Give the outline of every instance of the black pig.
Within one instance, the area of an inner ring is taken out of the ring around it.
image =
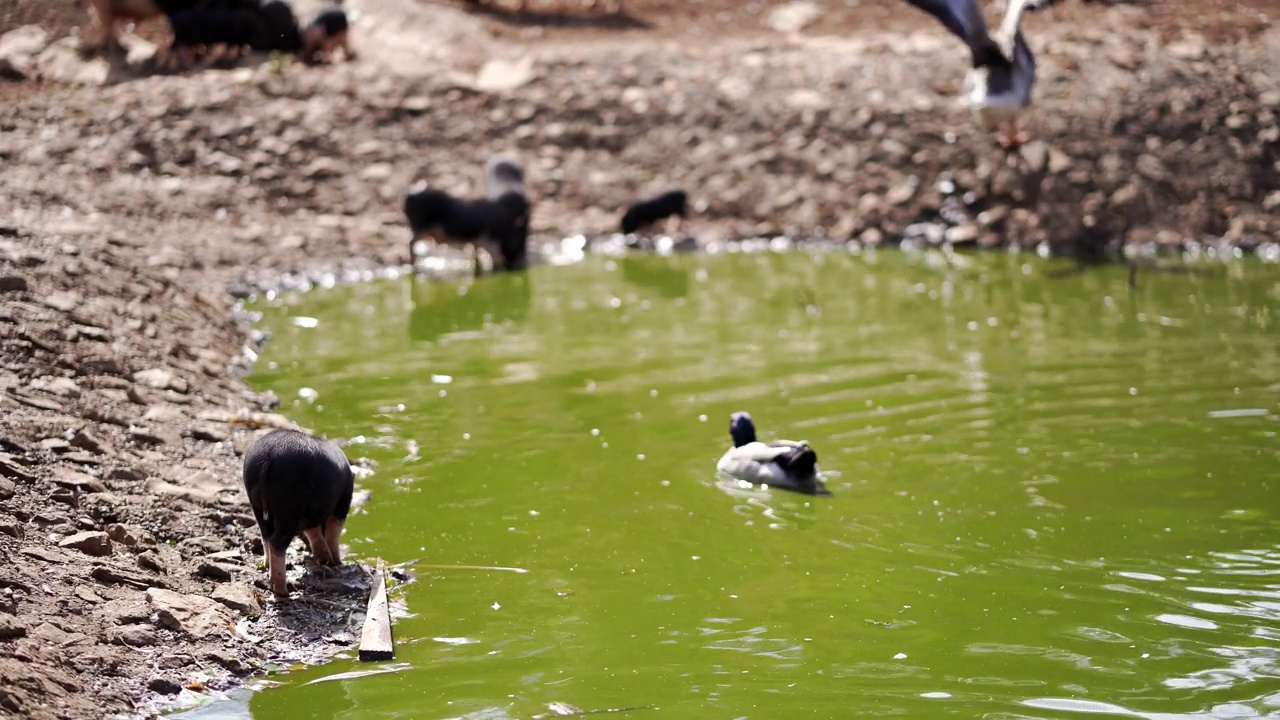
[[[462,246],[484,246],[495,259],[501,256],[503,269],[510,270],[522,268],[526,261],[528,229],[532,208],[523,183],[523,170],[515,160],[498,155],[487,164],[487,185],[489,197],[481,199],[467,199],[457,198],[443,191],[428,188],[405,196],[403,208],[411,230],[409,253],[410,264],[414,262],[413,245],[420,239],[429,238],[438,243]],[[480,260],[477,252],[475,262],[475,273],[480,272]]]
[[[243,470],[244,487],[262,535],[267,561],[271,591],[278,597],[287,597],[285,551],[294,537],[301,534],[313,556],[321,565],[336,566],[341,564],[339,542],[345,520],[349,512],[353,491],[353,474],[345,454],[333,443],[294,430],[280,429],[272,431],[255,442],[245,455]]]
[[[644,227],[675,215],[679,220],[679,226],[683,228],[683,221],[687,214],[687,195],[683,190],[675,189],[635,203],[629,206],[622,217],[619,227],[624,235],[634,233]]]

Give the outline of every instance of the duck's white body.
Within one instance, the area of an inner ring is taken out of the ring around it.
[[[777,462],[779,457],[798,447],[807,447],[808,443],[787,441],[783,440],[766,443],[757,441],[738,447],[729,448],[717,463],[717,470],[735,479],[756,484],[791,487],[801,484],[800,479],[792,478],[784,467]]]

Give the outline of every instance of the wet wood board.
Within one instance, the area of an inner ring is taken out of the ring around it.
[[[372,581],[366,616],[361,635],[359,650],[359,661],[369,661],[388,660],[394,658],[394,651],[385,585],[385,564],[380,560],[377,564]]]

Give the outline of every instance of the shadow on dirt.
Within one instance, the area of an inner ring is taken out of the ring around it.
[[[624,10],[610,12],[525,9],[514,9],[501,6],[489,0],[466,0],[463,4],[469,12],[492,19],[512,27],[549,27],[565,29],[587,29],[625,31],[646,30],[652,27],[651,23],[629,14]]]

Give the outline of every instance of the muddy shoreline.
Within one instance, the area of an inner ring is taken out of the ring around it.
[[[84,85],[57,79],[0,84],[0,344],[0,552],[8,569],[0,578],[0,709],[27,718],[133,717],[234,686],[267,670],[349,651],[357,633],[340,610],[360,605],[366,580],[356,566],[336,576],[292,573],[319,602],[264,603],[257,534],[239,483],[240,455],[261,428],[289,422],[273,413],[274,397],[251,392],[240,379],[260,340],[232,313],[236,299],[293,275],[370,272],[404,263],[400,194],[418,180],[461,193],[479,192],[484,158],[512,148],[525,159],[535,203],[533,228],[537,242],[611,232],[621,205],[636,195],[680,185],[702,204],[690,227],[704,245],[755,235],[815,236],[867,245],[1041,246],[1093,259],[1126,244],[1173,249],[1208,238],[1246,249],[1280,239],[1280,32],[1258,17],[1280,17],[1280,3],[1257,2],[1247,21],[1191,7],[1184,18],[1072,2],[1028,22],[1042,60],[1032,141],[1016,156],[1001,155],[954,100],[962,76],[954,43],[908,14],[875,10],[874,21],[835,12],[796,32],[780,33],[728,0],[698,11],[740,13],[737,29],[673,10],[660,0],[630,0],[629,9],[648,24],[618,33],[594,24],[545,26],[470,15],[450,4],[370,0],[359,4],[368,50],[357,64],[312,68],[247,62],[239,68]],[[395,36],[396,17],[412,10],[413,36]],[[55,36],[75,24],[61,16],[47,21]]]

